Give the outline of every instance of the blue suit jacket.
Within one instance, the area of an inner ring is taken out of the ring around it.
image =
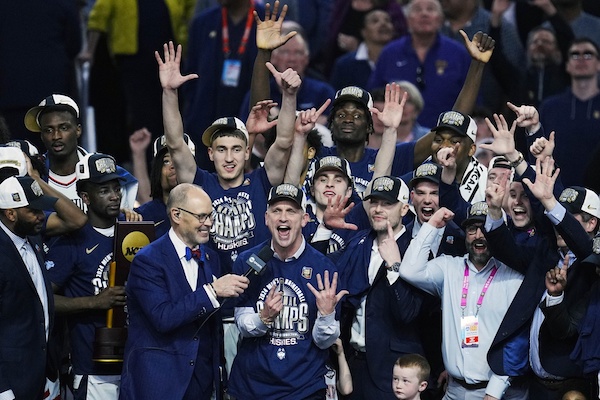
[[[44,311],[33,282],[19,252],[4,231],[0,228],[0,393],[11,389],[15,395],[17,399],[41,399],[44,387],[48,348],[45,331]],[[54,312],[53,294],[51,286],[46,274],[41,248],[41,240],[37,237],[28,237],[35,252],[43,274],[48,298],[50,325],[51,332]]]
[[[344,300],[342,314],[342,339],[348,343],[349,333],[355,314],[356,308],[360,307],[361,297],[367,295],[366,310],[367,319],[366,328],[366,356],[372,379],[379,389],[392,394],[391,386],[393,365],[399,356],[411,353],[424,353],[417,331],[416,318],[420,311],[424,293],[399,278],[390,286],[385,272],[380,270],[371,286],[369,285],[368,274],[372,245],[377,235],[371,230],[365,230],[358,233],[349,243],[336,262],[343,287],[348,289],[350,293]],[[402,256],[411,240],[410,234],[406,231],[397,241]]]
[[[215,252],[203,246],[202,251],[206,252],[204,266],[200,267],[197,291],[192,291],[187,281],[180,261],[168,233],[139,251],[133,261],[126,286],[129,323],[122,377],[120,399],[179,399],[183,397],[194,374],[200,378],[212,375],[213,379],[208,379],[203,385],[216,385],[218,391],[219,337],[220,318],[201,284],[203,279],[211,283],[213,275],[219,276],[218,258]]]

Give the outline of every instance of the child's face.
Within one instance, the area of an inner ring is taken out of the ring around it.
[[[404,367],[394,366],[393,371],[393,375],[392,388],[397,399],[408,400],[420,399],[419,393],[426,389],[427,382],[423,381],[421,382],[417,375],[417,369],[413,367]]]

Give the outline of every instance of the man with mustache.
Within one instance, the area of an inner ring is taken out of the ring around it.
[[[499,325],[522,281],[522,275],[492,257],[483,233],[488,207],[485,202],[478,202],[471,206],[462,225],[466,233],[465,245],[468,252],[463,258],[443,255],[428,261],[432,246],[441,229],[454,217],[454,213],[443,206],[422,226],[418,234],[408,247],[399,270],[402,278],[419,288],[442,299],[443,334],[442,349],[444,364],[449,375],[449,385],[444,399],[466,399],[473,398],[500,399],[507,392],[518,392],[519,388],[509,387],[508,377],[494,374],[487,363],[486,355]]]

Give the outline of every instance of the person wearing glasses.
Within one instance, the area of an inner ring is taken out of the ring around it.
[[[221,324],[220,308],[228,298],[237,297],[248,287],[248,277],[230,274],[221,276],[219,257],[216,252],[207,246],[215,216],[210,198],[206,192],[197,185],[182,183],[171,190],[167,202],[167,207],[171,228],[167,233],[138,252],[132,263],[127,285],[127,303],[129,320],[128,335],[124,358],[120,399],[190,399],[209,400],[215,389],[219,399],[220,387],[219,372],[221,340],[220,328]]]
[[[582,186],[589,187],[586,177],[596,175],[588,170],[594,150],[600,139],[600,90],[598,86],[598,77],[600,70],[599,48],[590,38],[576,38],[569,47],[566,71],[570,75],[571,87],[561,94],[549,98],[542,102],[539,111],[541,124],[545,127],[546,132],[555,131],[555,149],[553,155],[561,170],[561,179],[565,186]],[[527,138],[531,141],[538,137],[535,132]]]
[[[466,234],[465,243],[467,254],[460,257],[443,255],[428,261],[432,246],[440,232],[454,216],[453,212],[442,206],[421,228],[408,247],[399,269],[400,277],[419,288],[442,299],[442,325],[443,333],[442,348],[443,360],[450,379],[444,399],[464,399],[473,398],[500,399],[506,394],[507,398],[525,398],[525,393],[518,393],[524,389],[517,386],[511,386],[508,377],[494,374],[485,358],[498,328],[514,296],[521,284],[523,276],[506,265],[492,257],[484,232],[484,225],[488,211],[487,202],[477,202],[471,206],[462,224]]]
[[[51,243],[46,259],[46,268],[55,293],[54,298],[56,314],[66,316],[70,334],[71,359],[74,375],[73,385],[75,398],[84,399],[94,395],[107,400],[118,398],[119,383],[121,370],[119,365],[110,363],[101,365],[93,363],[93,345],[96,328],[106,326],[106,311],[112,307],[125,305],[125,290],[123,286],[108,287],[109,266],[113,258],[115,224],[120,215],[120,205],[122,197],[122,179],[118,173],[115,159],[109,155],[98,153],[92,153],[84,156],[76,165],[77,179],[77,191],[87,209],[88,222],[81,229],[65,235]]]

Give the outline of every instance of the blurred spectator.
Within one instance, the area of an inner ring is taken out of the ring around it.
[[[23,124],[23,119],[28,109],[50,93],[60,93],[75,96],[76,92],[74,60],[81,46],[80,24],[76,2],[71,0],[60,0],[49,2],[42,0],[23,1],[1,1],[0,6],[0,49],[2,56],[0,60],[0,112],[5,118],[13,138],[31,140],[38,148],[42,146],[41,140],[27,131]]]
[[[170,0],[153,0],[143,2],[140,8],[135,0],[96,0],[88,18],[88,37],[87,44],[79,55],[80,62],[93,62],[97,46],[102,35],[106,34],[110,51],[116,63],[126,104],[129,132],[137,130],[145,127],[157,137],[162,133],[161,87],[156,72],[156,66],[153,55],[155,51],[160,50],[163,44],[172,40],[185,45],[188,23],[194,12],[195,0],[176,1]],[[110,132],[113,140],[120,137],[122,146],[116,150],[121,153],[123,147],[126,153],[127,132]],[[99,137],[105,137],[108,132],[100,132]]]
[[[600,47],[600,18],[583,11],[582,0],[556,0],[555,5],[559,14],[570,24],[576,37],[588,37],[593,40],[597,47]]]
[[[330,75],[333,64],[336,59],[345,53],[357,50],[358,46],[362,39],[361,34],[361,30],[363,26],[363,20],[367,13],[377,8],[383,9],[388,12],[394,25],[395,37],[401,36],[407,33],[407,26],[402,7],[393,0],[335,0],[328,25],[329,29],[326,42],[319,57],[320,62],[318,66],[327,77]]]
[[[202,143],[201,137],[203,132],[218,117],[238,115],[244,96],[250,88],[253,63],[257,53],[256,40],[256,24],[253,14],[255,8],[260,18],[264,18],[264,9],[262,5],[256,5],[250,0],[226,0],[220,5],[206,10],[192,20],[189,33],[189,43],[185,70],[190,73],[197,73],[199,78],[182,88],[185,100],[183,110],[184,122],[186,130],[198,147],[199,154],[206,154],[207,149]],[[207,157],[200,157],[198,161],[201,168],[210,171],[214,171],[214,166]]]
[[[339,57],[335,62],[330,81],[336,91],[348,86],[353,86],[366,87],[369,77],[373,70],[383,47],[393,39],[394,35],[393,25],[390,14],[383,10],[376,9],[366,14],[361,31],[362,41],[356,50],[347,53]]]
[[[469,55],[462,45],[440,34],[443,18],[442,10],[438,0],[411,0],[406,9],[406,13],[410,34],[388,44],[383,50],[367,86],[368,89],[384,86],[391,81],[406,80],[416,85],[420,90],[424,98],[425,106],[418,119],[419,123],[425,126],[435,126],[440,113],[451,109],[463,85],[470,63]]]

